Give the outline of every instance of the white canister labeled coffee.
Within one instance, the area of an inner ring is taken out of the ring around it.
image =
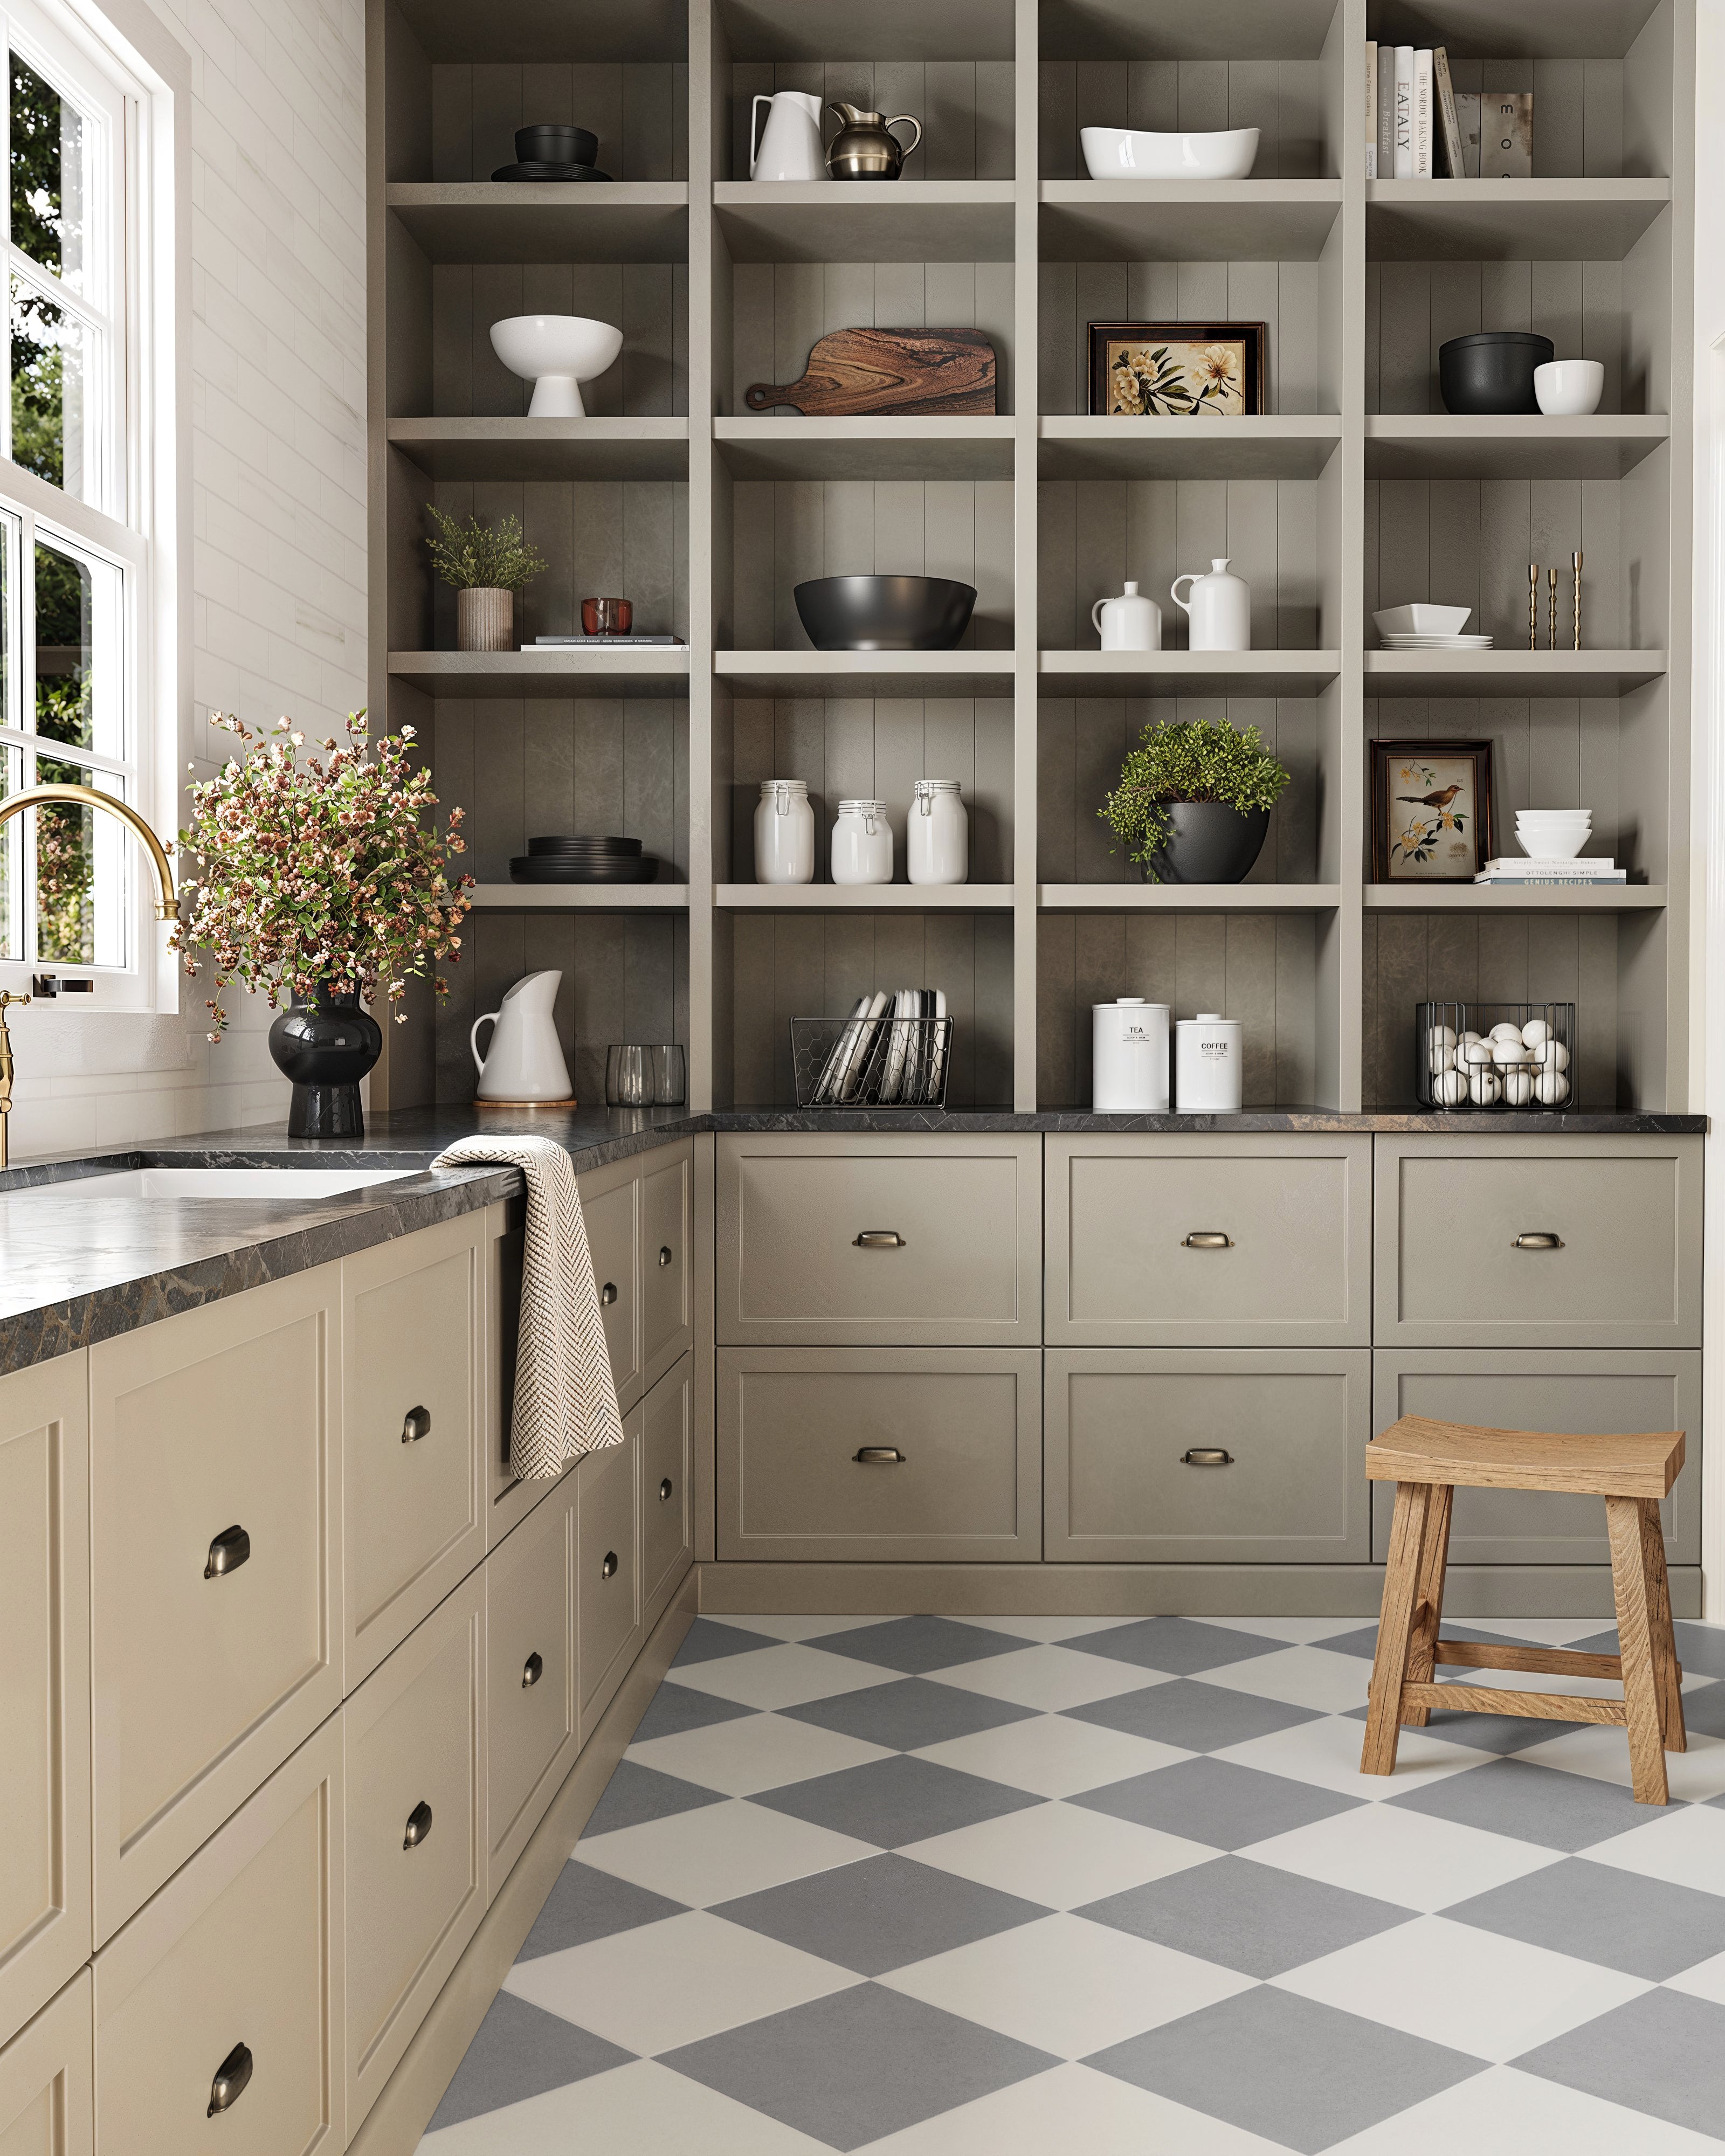
[[[1243,1075],[1243,1024],[1214,1013],[1199,1013],[1194,1019],[1179,1021],[1176,1026],[1175,1111],[1181,1114],[1235,1115],[1241,1111]]]
[[[959,885],[968,881],[968,820],[957,780],[922,778],[915,783],[906,834],[907,880],[913,885]]]
[[[1169,1007],[1136,998],[1122,998],[1117,1003],[1093,1006],[1093,1112],[1098,1114],[1166,1114],[1169,1109]]]

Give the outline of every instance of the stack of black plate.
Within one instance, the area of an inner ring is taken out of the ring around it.
[[[652,881],[657,875],[658,858],[643,854],[640,839],[616,836],[550,836],[529,839],[529,855],[511,860],[511,878],[518,883],[624,883]]]
[[[569,125],[538,125],[517,130],[515,138],[518,162],[494,171],[494,182],[608,182],[611,176],[593,167],[598,141],[592,131]]]

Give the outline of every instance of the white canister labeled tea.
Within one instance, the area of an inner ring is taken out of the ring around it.
[[[831,839],[831,874],[834,886],[889,885],[893,880],[893,836],[883,803],[877,799],[848,798],[840,801]]]
[[[754,819],[756,881],[762,884],[812,884],[814,873],[814,821],[805,782],[792,778],[762,781]]]
[[[1117,1003],[1093,1006],[1093,1112],[1099,1114],[1166,1114],[1169,1109],[1169,1007],[1135,998],[1122,998]]]
[[[1178,1022],[1176,1028],[1175,1111],[1181,1114],[1235,1114],[1241,1111],[1243,1080],[1243,1025],[1214,1013],[1199,1013],[1194,1019]]]
[[[916,782],[907,829],[906,860],[908,881],[912,885],[962,885],[968,880],[968,821],[957,780],[923,778]]]

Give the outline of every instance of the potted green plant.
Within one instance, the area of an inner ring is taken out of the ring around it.
[[[1267,750],[1255,726],[1240,730],[1225,721],[1194,721],[1147,726],[1126,759],[1118,783],[1099,813],[1152,882],[1239,883],[1250,873],[1263,845],[1271,810],[1291,776]]]
[[[434,506],[427,506],[434,529],[426,543],[436,573],[457,593],[457,647],[463,651],[508,650],[514,645],[514,595],[547,567],[543,558],[525,540],[518,518],[508,515],[490,526],[470,517],[464,523]]]

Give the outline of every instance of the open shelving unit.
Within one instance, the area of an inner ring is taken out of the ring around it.
[[[1090,1003],[1135,993],[1245,1022],[1248,1105],[1408,1106],[1414,1003],[1426,997],[1577,1001],[1580,1106],[1686,1108],[1688,608],[1693,0],[905,0],[495,1],[369,0],[372,708],[416,729],[441,798],[465,808],[477,901],[447,1004],[392,1031],[373,1096],[393,1106],[471,1097],[468,1027],[520,971],[557,965],[578,1092],[595,1098],[608,1040],[675,1038],[687,1045],[694,1105],[784,1105],[790,1016],[844,1013],[865,988],[942,987],[958,1023],[952,1106],[1087,1106]],[[1584,803],[1632,880],[1607,890],[1392,889],[1370,881],[1369,742],[1490,737],[1502,850],[1517,806]],[[1252,877],[1229,888],[1146,886],[1117,854],[1096,813],[1138,729],[1156,718],[1221,715],[1259,726],[1293,774]],[[902,841],[913,780],[957,776],[972,818],[973,883],[953,890],[776,888],[753,882],[752,814],[761,778],[804,778],[824,838],[841,794],[879,793]],[[1536,177],[1525,182],[1366,180],[1363,143],[1366,38],[1446,44],[1459,87],[1534,90]],[[749,383],[795,380],[819,334],[865,324],[981,327],[997,347],[1001,407],[995,417],[814,418],[747,410]],[[517,609],[520,637],[572,629],[582,596],[619,592],[679,649],[462,654],[418,543],[429,501],[463,514],[516,514],[551,565]],[[1246,319],[1269,325],[1266,412],[1235,422],[1101,419],[1086,410],[1086,323],[1115,319]],[[896,185],[756,186],[746,179],[749,100],[787,87],[919,116],[926,138]],[[816,653],[794,613],[798,580],[857,569],[958,575],[980,593],[963,648],[942,653]],[[1455,418],[1437,394],[1439,344],[1491,326],[1536,328],[1607,367],[1601,412],[1580,419]],[[486,336],[493,319],[531,309],[594,313],[624,329],[624,351],[580,420],[533,421]],[[1088,181],[1078,131],[1088,124],[1261,129],[1252,179],[1231,185]],[[661,858],[663,882],[624,893],[512,886],[507,862],[539,830],[628,830]],[[1225,552],[1255,591],[1253,651],[1192,654],[1168,583]],[[565,118],[596,128],[611,187],[494,184],[518,125]],[[1471,605],[1498,648],[1483,654],[1378,652],[1372,610],[1419,598]],[[1566,563],[1584,549],[1586,650],[1525,649],[1527,562]],[[1130,576],[1163,602],[1169,649],[1154,655],[1098,652],[1089,608]]]

